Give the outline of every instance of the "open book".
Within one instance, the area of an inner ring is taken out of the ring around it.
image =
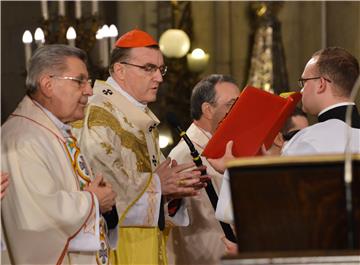
[[[225,152],[225,148],[228,141],[234,140],[233,151],[234,157],[250,156],[254,156],[259,154],[262,145],[264,144],[267,149],[271,146],[276,136],[283,126],[286,120],[292,113],[301,97],[300,92],[294,92],[284,93],[284,96],[280,96],[266,92],[257,88],[247,86],[240,95],[226,116],[219,124],[213,136],[208,143],[202,154],[204,156],[208,158],[219,158],[223,156]]]

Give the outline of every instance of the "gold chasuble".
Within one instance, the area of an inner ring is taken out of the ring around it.
[[[117,250],[112,253],[112,264],[167,264],[164,235],[157,226],[159,214],[161,195],[161,184],[158,176],[153,173],[162,158],[158,142],[158,131],[156,127],[159,121],[149,109],[142,109],[136,106],[107,82],[97,80],[94,87],[94,96],[90,98],[84,121],[78,122],[72,125],[80,130],[75,130],[79,140],[81,150],[86,154],[94,172],[102,172],[105,178],[111,182],[113,189],[117,192],[116,205],[120,217],[119,224],[119,240]]]

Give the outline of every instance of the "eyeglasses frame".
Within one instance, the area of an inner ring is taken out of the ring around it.
[[[298,84],[300,88],[303,88],[305,86],[305,82],[309,80],[321,79],[322,78],[328,82],[331,83],[332,81],[322,76],[317,76],[319,77],[303,78],[299,78],[298,80]]]
[[[92,79],[82,79],[77,77],[65,76],[50,75],[50,78],[53,78],[61,80],[70,80],[78,83],[79,87],[84,88],[88,83],[92,88],[92,83],[93,83]]]
[[[118,62],[121,64],[133,66],[141,69],[145,71],[146,72],[151,73],[155,73],[158,69],[163,77],[164,76],[165,76],[167,72],[168,68],[166,65],[158,66],[157,65],[148,63],[149,64],[141,65],[133,64],[128,62],[120,61],[122,62]],[[150,66],[154,67],[155,70],[152,70],[146,69],[146,66]],[[162,68],[163,70],[160,69]]]

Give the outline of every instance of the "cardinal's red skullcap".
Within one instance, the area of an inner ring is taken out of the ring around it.
[[[115,46],[117,47],[126,48],[145,47],[154,45],[158,45],[158,44],[153,38],[151,35],[143,31],[136,29],[135,29],[128,32],[123,35],[116,41]]]

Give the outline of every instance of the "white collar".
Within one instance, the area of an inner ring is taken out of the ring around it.
[[[33,98],[33,102],[42,109],[49,118],[62,133],[64,137],[68,137],[70,136],[68,132],[71,131],[71,126],[67,124],[64,123],[57,118],[54,114],[44,107],[39,103],[35,100]]]
[[[145,110],[147,106],[146,104],[143,104],[138,101],[132,96],[128,93],[110,76],[106,81],[106,82],[118,92],[124,96],[126,98],[136,107],[145,111]]]
[[[330,106],[322,110],[318,115],[319,116],[329,110],[340,106],[351,105],[355,105],[355,103],[353,102],[340,102],[342,103],[338,103]]]

